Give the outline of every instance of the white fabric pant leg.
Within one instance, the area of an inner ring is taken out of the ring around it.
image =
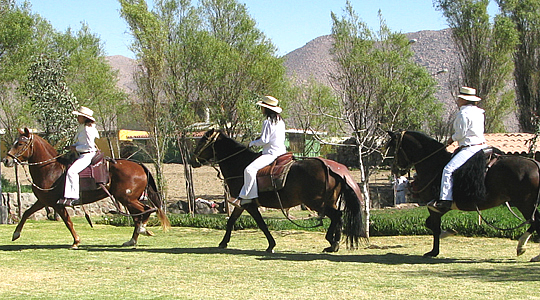
[[[95,152],[85,153],[80,155],[78,159],[70,166],[66,174],[66,179],[65,186],[64,197],[67,198],[79,199],[80,195],[79,194],[79,173],[83,170],[90,165],[92,159],[95,155]]]
[[[478,145],[476,146],[466,147],[457,153],[448,163],[443,170],[440,191],[440,195],[439,200],[445,200],[452,201],[453,199],[452,186],[453,188],[453,180],[452,173],[456,170],[466,162],[470,158],[476,153],[487,146],[483,145]]]
[[[276,159],[276,156],[267,154],[260,156],[247,166],[244,171],[244,184],[240,192],[239,197],[243,199],[253,199],[258,197],[258,191],[256,175],[257,175],[257,171],[270,164]]]

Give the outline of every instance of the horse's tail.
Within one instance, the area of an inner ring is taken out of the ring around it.
[[[359,241],[365,242],[367,238],[367,231],[363,220],[362,203],[363,203],[361,194],[359,194],[359,186],[353,187],[345,180],[343,180],[343,187],[341,197],[345,204],[343,215],[343,233],[346,238],[347,246],[353,249],[358,247]]]
[[[142,164],[140,164],[144,169],[147,176],[147,191],[148,197],[157,209],[157,215],[162,227],[164,231],[168,231],[171,227],[170,222],[166,214],[163,209],[164,202],[162,200],[156,183],[154,178],[152,174],[147,167]]]

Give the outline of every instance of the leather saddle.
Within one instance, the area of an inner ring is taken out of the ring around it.
[[[79,173],[79,179],[80,191],[88,191],[95,190],[100,188],[99,184],[107,184],[109,181],[109,177],[108,166],[106,162],[105,157],[101,151],[97,151],[95,156],[92,159],[91,164]]]
[[[257,174],[257,183],[259,192],[274,191],[280,190],[284,187],[288,173],[292,165],[295,161],[293,154],[294,153],[289,152],[277,157],[275,161],[269,165],[259,170]]]

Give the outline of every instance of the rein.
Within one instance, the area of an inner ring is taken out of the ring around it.
[[[409,170],[414,166],[425,161],[440,151],[447,148],[444,146],[436,150],[418,161],[414,162],[411,161],[405,151],[401,148],[404,135],[405,135],[406,131],[402,131],[400,134],[400,137],[397,143],[397,144],[394,156],[395,157],[394,164],[395,168],[401,171],[407,171]],[[407,162],[409,162],[407,166],[405,167],[400,167],[397,162],[398,154],[398,152],[401,150]],[[417,194],[421,193],[427,189],[435,180],[438,177],[434,176],[423,188],[418,191],[414,191],[413,193]]]
[[[7,153],[7,155],[13,158],[14,162],[18,165],[22,166],[25,173],[26,179],[30,182],[32,186],[42,191],[50,191],[55,189],[58,185],[55,185],[50,188],[43,188],[34,183],[26,168],[24,168],[25,165],[32,166],[36,166],[46,164],[55,160],[60,157],[65,155],[68,153],[61,154],[53,157],[49,159],[43,161],[35,162],[31,163],[27,161],[25,162],[19,159],[29,148],[31,151],[29,158],[33,156],[34,152],[34,146],[33,148],[34,140],[34,134],[31,134],[28,138],[24,137],[24,139],[29,139],[26,143],[23,148],[14,155]]]

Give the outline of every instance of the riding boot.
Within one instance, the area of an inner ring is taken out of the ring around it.
[[[433,200],[427,203],[428,210],[429,209],[439,213],[445,213],[451,210],[452,205],[453,201],[449,200]]]

